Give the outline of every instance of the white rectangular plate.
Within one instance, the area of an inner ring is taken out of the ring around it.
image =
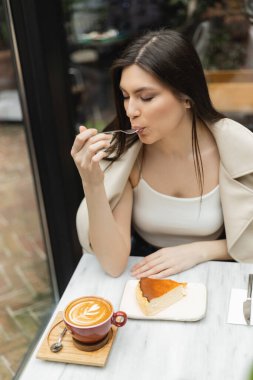
[[[206,310],[207,297],[207,293],[205,285],[201,283],[188,283],[186,289],[186,295],[179,301],[170,306],[166,309],[152,316],[146,316],[142,311],[138,304],[136,297],[136,287],[139,280],[129,280],[126,284],[122,298],[120,306],[120,310],[125,311],[129,318],[136,319],[167,320],[184,321],[196,321],[201,319],[205,316]]]

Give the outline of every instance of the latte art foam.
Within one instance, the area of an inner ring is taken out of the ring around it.
[[[66,311],[65,315],[68,321],[72,324],[82,326],[90,326],[99,324],[103,322],[109,318],[112,313],[112,309],[111,305],[102,299],[94,297],[87,297],[76,301],[69,306]]]

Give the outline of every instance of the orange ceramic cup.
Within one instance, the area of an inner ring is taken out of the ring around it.
[[[114,312],[111,302],[101,297],[95,296],[84,296],[71,301],[64,310],[63,318],[66,326],[71,332],[74,339],[83,343],[90,344],[94,344],[102,340],[109,332],[113,324],[114,326],[120,327],[124,326],[127,321],[127,316],[125,312],[121,311]]]

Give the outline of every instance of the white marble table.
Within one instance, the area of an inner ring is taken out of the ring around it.
[[[253,360],[253,326],[234,325],[226,323],[231,288],[247,288],[248,273],[253,273],[253,265],[224,262],[208,262],[200,265],[173,278],[179,281],[200,282],[206,284],[208,295],[207,312],[205,318],[197,322],[186,322],[129,320],[123,328],[119,329],[106,365],[102,368],[43,361],[35,358],[40,342],[34,351],[20,378],[22,380],[44,379],[49,380],[77,380],[82,379],[97,380],[101,379],[106,380],[151,380],[155,379],[164,380],[248,380],[249,373]],[[111,300],[116,310],[119,306],[126,281],[130,278],[129,269],[140,258],[130,257],[128,269],[120,278],[111,278],[102,271],[95,257],[86,253],[82,258],[71,280],[52,317],[60,310],[72,299],[84,295],[99,295]]]

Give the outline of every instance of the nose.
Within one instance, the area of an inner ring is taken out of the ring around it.
[[[128,99],[128,100],[125,105],[126,113],[130,120],[138,116],[140,116],[140,110],[136,103],[133,99]]]

